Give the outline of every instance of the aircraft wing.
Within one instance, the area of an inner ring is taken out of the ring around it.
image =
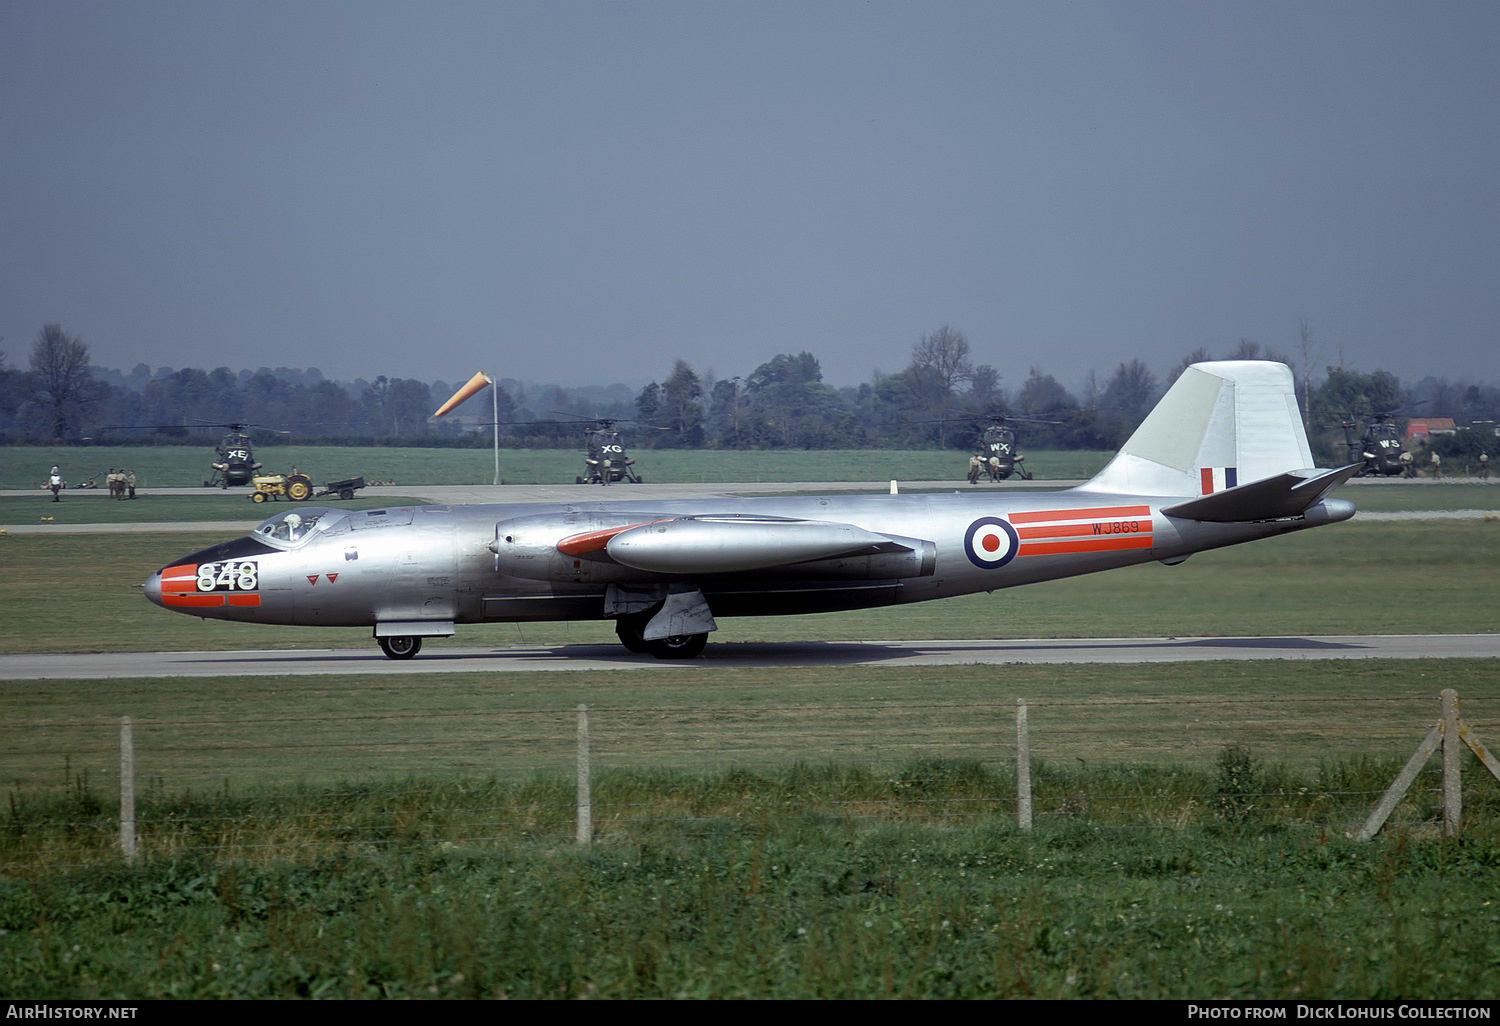
[[[1357,463],[1333,470],[1302,470],[1289,472],[1214,493],[1163,509],[1165,515],[1179,518],[1221,523],[1251,522],[1273,520],[1299,516],[1357,473],[1362,464]]]
[[[604,559],[642,571],[671,574],[727,573],[765,569],[813,561],[895,552],[909,552],[922,543],[872,532],[848,523],[735,514],[682,516],[588,532],[562,539],[556,547],[559,552],[579,558]]]

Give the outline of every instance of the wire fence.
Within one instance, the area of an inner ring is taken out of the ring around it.
[[[1274,701],[1195,698],[1026,703],[1026,733],[1018,732],[1017,703],[874,701],[800,704],[593,707],[582,732],[578,710],[544,709],[423,714],[413,709],[289,717],[82,718],[35,721],[0,757],[9,810],[0,822],[0,869],[10,872],[138,858],[303,858],[352,849],[382,851],[416,843],[459,849],[534,838],[591,842],[664,822],[707,823],[717,818],[795,814],[834,822],[1052,828],[1072,824],[1136,831],[1176,830],[1210,821],[1225,826],[1303,825],[1350,836],[1362,825],[1433,722],[1433,699],[1287,699]],[[1436,830],[1447,827],[1453,787],[1435,764],[1416,767],[1394,823]],[[1500,788],[1484,774],[1470,773],[1457,794],[1472,816],[1491,823],[1500,807]],[[1477,740],[1485,726],[1463,726]]]

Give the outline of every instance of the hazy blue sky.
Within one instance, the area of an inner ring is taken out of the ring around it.
[[[1199,345],[1221,354],[1245,337],[1294,354],[1303,320],[1319,345],[1316,362],[1443,377],[1500,378],[1500,2],[1474,2],[789,2],[588,2],[0,0],[0,348],[19,366],[45,321],[83,337],[101,366],[319,366],[327,375],[461,379],[477,369],[530,379],[603,383],[664,378],[677,356],[721,378],[745,373],[780,352],[813,351],[834,385],[902,369],[920,335],[950,324],[1015,387],[1035,364],[1070,385],[1138,356],[1160,375]]]

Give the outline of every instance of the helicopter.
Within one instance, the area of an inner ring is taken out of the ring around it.
[[[1405,450],[1395,419],[1396,410],[1373,414],[1365,423],[1362,435],[1356,440],[1357,421],[1351,416],[1341,418],[1348,455],[1348,462],[1362,464],[1354,476],[1415,476],[1415,465],[1411,454]]]
[[[200,421],[195,424],[184,423],[153,425],[109,426],[102,430],[131,430],[160,431],[179,434],[196,426],[225,428],[228,433],[223,436],[215,447],[215,456],[210,465],[212,476],[203,482],[204,487],[248,486],[263,464],[254,459],[253,443],[245,431],[254,425],[242,422],[215,424]],[[277,431],[278,434],[291,434],[285,431]]]
[[[992,482],[1008,479],[1013,473],[1024,480],[1030,480],[1033,476],[1029,470],[1022,465],[1025,457],[1017,451],[1015,433],[1008,425],[1006,417],[997,415],[991,418],[991,423],[982,430],[976,439],[975,452],[969,459],[968,482],[972,485],[977,483],[981,473],[985,473]]]
[[[635,460],[626,453],[620,433],[615,427],[617,421],[610,418],[599,418],[584,431],[585,459],[585,473],[575,478],[578,484],[596,484],[607,485],[620,482],[641,483],[642,479],[634,468]]]
[[[1009,425],[1009,421],[1022,421],[1032,423],[1058,425],[1061,421],[1027,417],[1013,417],[996,413],[989,416],[989,424],[980,431],[975,441],[974,452],[969,458],[968,483],[975,485],[983,473],[992,482],[1004,481],[1013,475],[1023,480],[1033,480],[1033,473],[1023,465],[1026,456],[1019,452],[1015,431]]]
[[[213,471],[211,478],[204,481],[204,487],[211,487],[217,484],[222,488],[248,485],[257,471],[264,465],[254,460],[252,443],[245,431],[250,425],[242,423],[220,424],[230,432],[222,438],[216,447],[216,460],[210,464]]]

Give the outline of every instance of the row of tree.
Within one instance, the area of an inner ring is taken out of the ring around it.
[[[639,448],[966,448],[994,415],[1014,418],[1029,449],[1117,449],[1183,368],[1214,356],[1202,348],[1186,355],[1163,382],[1139,360],[1124,361],[1105,379],[1091,372],[1077,394],[1036,366],[1010,391],[997,367],[975,361],[964,333],[946,326],[918,340],[904,369],[849,388],[825,383],[818,359],[809,352],[779,354],[743,376],[717,378],[676,359],[669,374],[634,393],[623,385],[581,389],[525,385],[509,378],[496,384],[503,443],[516,448],[573,444],[582,426],[601,418],[632,422],[631,444]],[[460,418],[433,421],[430,413],[454,391],[449,382],[391,378],[336,383],[315,369],[205,370],[137,367],[128,374],[92,367],[86,343],[49,324],[32,343],[28,370],[10,367],[0,352],[0,437],[30,441],[141,442],[146,436],[179,443],[187,433],[212,433],[231,423],[259,425],[268,444],[282,431],[301,442],[451,445],[489,445],[490,404],[474,401]],[[1481,425],[1500,419],[1500,387],[1427,380],[1408,390],[1389,372],[1330,367],[1316,385],[1308,381],[1309,334],[1304,327],[1299,392],[1305,416],[1324,458],[1342,458],[1340,423],[1423,406],[1421,412]],[[1293,360],[1246,339],[1223,358]]]

